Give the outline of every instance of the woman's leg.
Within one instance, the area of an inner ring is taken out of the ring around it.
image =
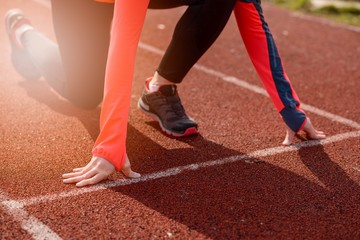
[[[95,1],[83,0],[72,1],[68,0],[52,0],[52,4],[53,22],[57,40],[57,44],[39,32],[34,29],[26,31],[22,36],[21,39],[24,50],[38,72],[43,76],[53,89],[76,105],[83,108],[94,108],[101,102],[103,94],[103,90],[106,62],[110,38],[110,29],[113,13],[113,4],[97,3]]]
[[[154,76],[146,81],[142,96],[139,100],[138,105],[141,111],[152,118],[157,120],[162,130],[169,135],[177,137],[189,136],[198,133],[196,122],[187,115],[179,97],[177,91],[176,84],[181,82],[185,76],[192,67],[214,42],[225,26],[230,16],[235,4],[235,0],[152,0],[149,7],[156,8],[163,8],[184,5],[184,4],[189,6],[177,24],[170,44],[166,51]]]
[[[177,24],[171,41],[161,61],[157,70],[162,77],[174,83],[180,83],[188,72],[192,67],[216,40],[225,26],[230,16],[236,1],[234,0],[159,0],[150,1],[150,7],[157,8],[166,7],[165,3],[172,4],[174,7],[177,2],[180,5],[188,5],[187,9]]]
[[[63,67],[66,77],[64,85],[64,95],[74,104],[84,108],[94,108],[101,102],[103,95],[104,78],[110,38],[110,28],[113,15],[114,4],[100,3],[90,0],[52,0],[53,17],[54,27],[59,47]]]
[[[66,97],[65,90],[65,85],[66,77],[63,68],[58,46],[57,44],[48,38],[38,31],[36,29],[25,32],[22,37],[22,43],[29,59],[35,67],[37,72],[40,73],[54,90],[64,97]]]

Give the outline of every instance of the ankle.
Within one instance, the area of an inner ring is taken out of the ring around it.
[[[153,92],[158,91],[161,86],[168,85],[176,85],[176,84],[166,79],[160,75],[159,76],[158,72],[155,72],[154,76],[152,78],[148,83],[148,87],[150,92]]]
[[[171,80],[168,80],[162,76],[156,71],[150,82],[151,85],[159,85],[157,86],[166,85],[175,85],[175,83],[170,81]]]
[[[16,43],[21,47],[23,47],[22,40],[23,35],[27,32],[34,29],[32,25],[26,23],[24,24],[23,24],[17,28],[14,32]]]

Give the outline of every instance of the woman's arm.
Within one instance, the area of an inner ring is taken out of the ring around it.
[[[85,180],[97,176],[96,181],[89,182],[89,184],[94,184],[106,178],[115,170],[122,170],[127,158],[126,149],[126,136],[132,84],[136,52],[148,5],[150,0],[121,0],[115,1],[114,16],[111,32],[111,38],[105,79],[104,96],[100,119],[100,133],[94,145],[92,153],[95,158],[99,158],[100,164],[94,164],[89,167],[85,168],[93,174],[83,172],[77,173],[77,179]],[[108,161],[115,167],[111,172],[111,166],[103,162]],[[98,167],[102,165],[108,166],[105,171],[102,167]],[[63,182],[74,182],[69,179]],[[64,177],[69,176],[65,174]]]

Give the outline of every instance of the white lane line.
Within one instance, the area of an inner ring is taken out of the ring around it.
[[[195,64],[194,67],[196,69],[207,74],[217,77],[224,81],[231,83],[259,94],[269,97],[265,89],[249,83],[243,80],[237,78],[233,76],[226,75],[226,74],[204,66],[199,64]],[[302,108],[306,111],[311,112],[318,115],[339,123],[352,127],[356,129],[360,129],[360,124],[354,121],[331,113],[326,111],[307,104],[302,103]],[[158,55],[162,56],[165,52],[162,50],[148,44],[139,41],[139,47],[143,49]],[[38,3],[45,7],[50,8],[50,2],[46,0],[31,0]]]
[[[297,143],[291,146],[282,146],[254,151],[248,154],[243,154],[200,163],[196,163],[178,167],[170,168],[166,170],[144,175],[140,178],[136,179],[126,179],[113,181],[85,188],[78,189],[52,194],[39,196],[21,200],[5,200],[0,203],[4,205],[17,206],[21,207],[26,206],[63,199],[63,198],[72,197],[80,195],[110,188],[134,184],[136,183],[154,180],[161,178],[175,176],[184,172],[185,171],[195,171],[199,169],[227,164],[241,161],[245,161],[249,163],[256,162],[251,159],[254,158],[260,158],[288,152],[298,151],[300,149],[315,146],[323,145],[337,142],[353,138],[360,137],[360,131],[354,131],[350,132],[334,135],[322,140],[311,140]]]
[[[269,97],[265,89],[249,83],[236,77],[227,75],[226,74],[199,64],[195,64],[194,67],[197,70],[216,77],[226,82],[228,82],[264,96]],[[331,113],[326,111],[307,104],[302,103],[302,108],[306,111],[311,112],[318,115],[339,123],[352,127],[356,129],[360,129],[360,124],[354,121]],[[140,42],[139,47],[145,50],[153,53],[159,55],[163,55],[165,52],[153,46]]]
[[[0,191],[0,196],[1,204],[6,213],[13,217],[15,221],[20,222],[21,228],[25,230],[33,239],[40,240],[51,239],[53,240],[62,239],[54,232],[37,218],[31,215],[24,209],[24,205],[7,197],[4,192]]]
[[[329,112],[323,110],[307,104],[302,104],[301,107],[306,111],[311,112],[320,116],[324,117],[333,121],[338,122],[344,125],[352,127],[356,129],[360,129],[360,123],[354,121]]]

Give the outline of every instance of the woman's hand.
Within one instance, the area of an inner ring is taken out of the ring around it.
[[[326,136],[324,133],[324,132],[316,130],[313,126],[309,118],[307,118],[306,121],[305,125],[302,130],[306,133],[308,139],[315,140],[320,140],[325,138]],[[291,145],[295,136],[295,132],[294,132],[289,128],[287,127],[286,135],[284,140],[282,144],[288,146],[286,145]]]
[[[115,168],[110,162],[103,158],[95,156],[93,156],[90,162],[86,166],[79,168],[75,168],[72,173],[67,173],[62,176],[64,178],[63,183],[76,183],[76,187],[81,187],[98,183],[103,180],[108,178],[108,176],[115,172]],[[137,178],[141,176],[140,174],[132,171],[131,168],[130,161],[126,155],[126,162],[121,170],[125,176],[132,178]]]

